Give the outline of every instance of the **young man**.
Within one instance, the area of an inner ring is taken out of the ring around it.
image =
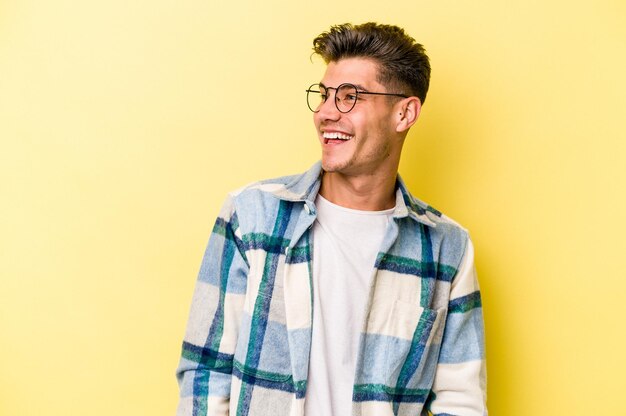
[[[423,48],[396,26],[369,24],[335,26],[314,40],[314,50],[328,65],[322,81],[306,90],[322,150],[321,162],[302,175],[258,182],[230,194],[218,217],[199,273],[178,373],[181,393],[178,415],[325,416],[439,415],[486,416],[483,323],[480,296],[473,266],[473,248],[465,229],[408,193],[397,173],[403,143],[408,131],[417,120],[428,89],[430,67]]]

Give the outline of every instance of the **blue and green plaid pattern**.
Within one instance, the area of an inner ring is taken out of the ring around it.
[[[305,174],[258,182],[230,194],[217,219],[199,273],[177,374],[181,391],[178,415],[303,416],[307,381],[312,321],[311,252],[311,227],[315,219],[315,198],[320,186],[321,168],[319,163]],[[473,248],[465,230],[448,218],[410,195],[398,177],[396,207],[374,267],[376,273],[370,289],[367,318],[363,328],[353,393],[353,416],[416,415],[486,415],[483,319],[480,296],[473,265]]]

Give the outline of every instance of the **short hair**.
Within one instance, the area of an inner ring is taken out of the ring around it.
[[[417,97],[424,103],[428,89],[431,70],[428,57],[423,46],[418,43],[401,28],[397,26],[369,22],[364,24],[354,25],[349,23],[332,26],[329,31],[324,32],[315,38],[313,42],[313,51],[322,57],[326,64],[346,58],[369,58],[375,61],[379,66],[378,81],[388,88],[400,88],[406,91],[394,91]]]

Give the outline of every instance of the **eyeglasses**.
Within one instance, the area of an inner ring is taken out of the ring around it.
[[[348,83],[344,83],[335,88],[333,87],[327,87],[321,84],[316,83],[311,85],[307,90],[307,104],[310,110],[315,113],[319,112],[321,105],[325,103],[329,96],[329,90],[335,90],[335,105],[339,112],[344,113],[350,112],[354,107],[359,99],[359,95],[363,94],[372,95],[395,96],[397,97],[408,98],[408,96],[403,94],[360,91],[355,85]]]

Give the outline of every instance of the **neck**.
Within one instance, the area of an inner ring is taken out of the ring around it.
[[[324,198],[337,205],[352,209],[372,211],[378,211],[393,208],[395,205],[395,186],[397,174],[389,175],[381,177],[360,175],[361,176],[350,176],[337,172],[324,172],[320,189],[320,193]]]

